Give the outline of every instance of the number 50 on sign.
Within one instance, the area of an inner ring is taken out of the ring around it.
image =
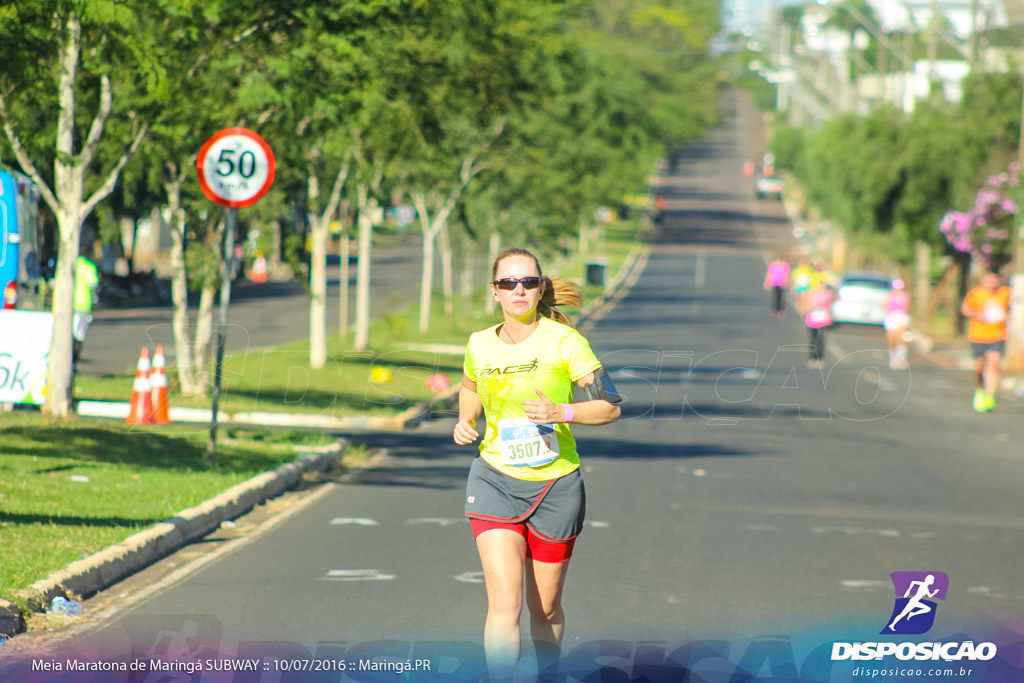
[[[221,130],[210,137],[202,147],[197,159],[197,168],[200,185],[205,195],[214,202],[230,208],[242,208],[255,203],[268,191],[273,182],[275,170],[275,161],[272,150],[265,140],[253,131],[238,127]]]

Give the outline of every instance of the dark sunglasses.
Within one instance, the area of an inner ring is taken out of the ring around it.
[[[492,284],[499,289],[509,291],[514,290],[518,284],[522,284],[525,289],[532,289],[536,288],[540,285],[542,278],[535,276],[520,278],[505,278],[493,281]]]

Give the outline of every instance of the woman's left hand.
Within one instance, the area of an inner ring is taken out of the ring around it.
[[[553,402],[537,388],[536,392],[540,400],[526,400],[521,402],[525,410],[526,416],[530,421],[536,424],[543,424],[558,423],[564,421],[564,414],[562,406]]]

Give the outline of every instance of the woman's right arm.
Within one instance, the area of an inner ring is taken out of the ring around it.
[[[482,403],[478,395],[476,383],[471,381],[464,377],[461,384],[459,394],[459,417],[453,431],[453,439],[457,445],[469,445],[476,441],[480,435],[475,427],[477,419],[482,413]]]

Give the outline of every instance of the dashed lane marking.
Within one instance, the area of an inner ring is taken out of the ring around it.
[[[379,526],[379,523],[375,520],[367,518],[347,517],[336,517],[330,523],[330,525],[347,525],[370,526]]]
[[[453,578],[457,581],[465,583],[484,583],[484,576],[482,571],[468,571],[454,576]]]
[[[411,525],[435,524],[442,527],[452,526],[469,522],[466,518],[451,518],[429,517],[427,518],[415,518],[406,520],[406,524]]]
[[[331,569],[320,579],[325,581],[342,582],[373,581],[393,580],[398,577],[396,575],[384,572],[374,569]]]

